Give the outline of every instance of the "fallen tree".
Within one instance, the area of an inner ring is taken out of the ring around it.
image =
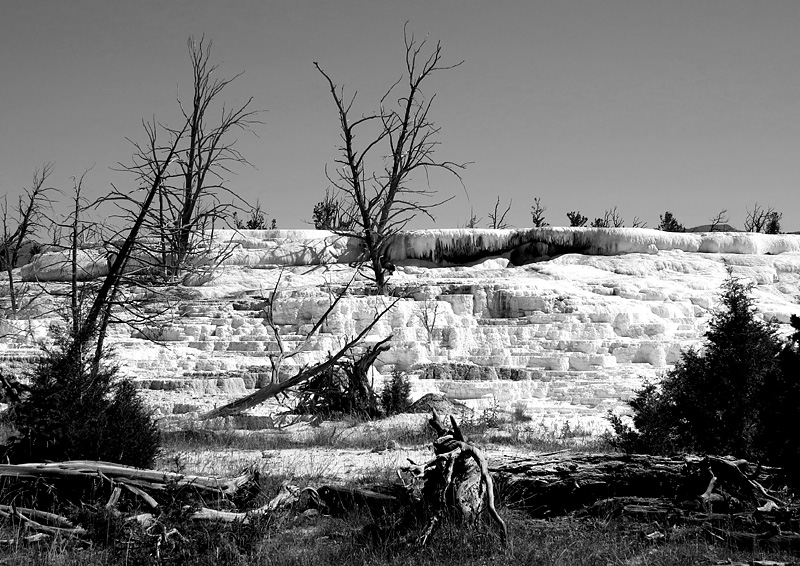
[[[201,419],[206,419],[236,415],[279,395],[289,389],[306,383],[317,377],[338,369],[343,369],[351,379],[349,385],[354,391],[367,385],[367,371],[380,353],[388,349],[389,336],[368,347],[361,357],[355,358],[353,351],[362,345],[365,339],[375,326],[403,297],[397,297],[392,300],[381,310],[375,313],[372,320],[355,336],[346,340],[344,344],[335,352],[328,355],[328,359],[321,363],[308,367],[301,367],[296,375],[282,381],[279,376],[283,362],[296,356],[305,350],[311,338],[318,332],[344,296],[348,294],[350,287],[358,273],[357,269],[346,286],[337,293],[326,310],[306,334],[300,346],[290,351],[286,350],[279,328],[274,321],[274,305],[279,298],[280,276],[278,279],[272,293],[263,310],[265,319],[276,341],[278,351],[270,354],[271,368],[271,378],[269,384],[248,395],[201,415]],[[326,392],[319,392],[313,402],[319,402],[320,396]]]
[[[559,453],[531,458],[508,458],[491,467],[491,471],[495,478],[499,497],[505,505],[522,509],[535,517],[546,518],[564,515],[587,516],[693,527],[706,537],[751,549],[756,544],[795,551],[800,550],[800,506],[784,487],[782,470],[755,465],[747,461],[713,456],[697,456],[689,455],[669,457],[629,454],[576,454]]]

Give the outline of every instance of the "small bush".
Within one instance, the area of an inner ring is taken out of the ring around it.
[[[87,356],[70,354],[70,338],[62,336],[53,349],[47,351],[28,375],[29,383],[11,406],[8,419],[17,432],[6,447],[8,457],[13,463],[52,460],[101,460],[141,467],[151,467],[159,450],[159,431],[149,411],[138,396],[131,381],[117,379],[118,367],[106,363],[93,372]]]
[[[402,413],[406,411],[410,405],[410,391],[411,387],[407,375],[399,370],[395,369],[392,373],[391,381],[386,385],[381,393],[381,404],[386,414],[391,415]]]

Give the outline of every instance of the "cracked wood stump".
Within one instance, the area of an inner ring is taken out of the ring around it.
[[[435,457],[427,463],[408,467],[403,469],[412,473],[415,478],[422,481],[421,502],[429,517],[426,527],[420,539],[421,544],[425,544],[444,516],[450,515],[466,524],[477,522],[485,511],[496,525],[504,542],[507,540],[507,529],[505,523],[496,511],[494,499],[494,487],[486,458],[482,452],[464,436],[455,419],[451,416],[451,428],[447,429],[434,409],[429,424],[438,435],[433,444]]]

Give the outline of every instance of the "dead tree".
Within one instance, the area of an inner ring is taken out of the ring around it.
[[[497,512],[495,505],[495,489],[486,458],[482,451],[465,437],[454,417],[450,416],[451,428],[446,427],[434,409],[429,424],[438,436],[433,444],[435,458],[422,465],[413,464],[403,470],[412,474],[415,479],[422,482],[421,497],[428,516],[426,527],[420,538],[420,543],[424,545],[445,516],[452,516],[458,520],[468,523],[477,521],[485,511],[497,526],[503,541],[507,541],[508,534],[506,524]]]
[[[190,38],[188,44],[193,80],[190,101],[177,100],[183,120],[177,128],[155,121],[144,123],[147,141],[143,143],[131,141],[134,147],[133,163],[120,165],[121,170],[134,175],[141,189],[132,191],[115,189],[108,199],[119,206],[123,220],[132,221],[144,196],[157,178],[157,199],[143,219],[142,230],[146,238],[138,242],[137,261],[150,265],[150,271],[159,271],[165,279],[178,278],[197,263],[207,260],[207,244],[213,234],[215,221],[226,220],[239,197],[227,185],[227,178],[235,166],[250,164],[235,146],[235,133],[241,131],[250,132],[257,121],[257,111],[250,109],[252,97],[243,104],[230,107],[220,100],[223,93],[242,73],[229,79],[217,78],[218,66],[211,64],[211,42]],[[161,143],[162,136],[173,143]]]
[[[752,209],[747,209],[746,217],[744,225],[744,230],[748,232],[756,232],[777,233],[780,229],[780,220],[783,215],[775,211],[774,207],[764,208],[756,202]],[[773,226],[777,225],[777,229],[770,231],[767,230],[771,223]]]
[[[367,347],[364,352],[356,357],[343,357],[327,370],[317,374],[300,387],[295,413],[325,415],[342,414],[357,415],[373,418],[381,414],[378,404],[378,398],[373,389],[369,379],[369,371],[381,353],[389,350],[391,335]]]
[[[163,147],[158,137],[155,123],[145,125],[151,146],[164,151],[164,159],[152,163],[152,177],[141,203],[131,209],[134,214],[132,221],[109,266],[108,273],[102,281],[94,294],[86,314],[81,316],[80,322],[71,336],[70,358],[79,361],[88,345],[94,343],[96,347],[94,355],[91,360],[92,375],[98,373],[103,355],[103,341],[121,288],[129,261],[138,243],[155,198],[159,194],[165,178],[169,175],[168,170],[170,164],[177,156],[179,144],[189,126],[188,122],[180,129],[171,134]]]
[[[710,219],[709,232],[714,232],[721,224],[725,224],[729,221],[729,217],[727,209],[723,209]]]
[[[631,226],[634,228],[644,228],[648,227],[646,222],[641,220],[638,216],[635,216],[632,222]]]
[[[24,188],[24,195],[19,196],[16,207],[10,207],[6,195],[0,205],[0,222],[2,222],[2,231],[0,243],[0,266],[8,275],[8,289],[12,316],[16,315],[20,308],[19,299],[13,276],[13,270],[18,264],[20,252],[25,244],[32,244],[29,240],[36,232],[44,227],[47,217],[47,209],[53,206],[50,197],[55,188],[46,186],[47,179],[51,176],[53,169],[53,163],[45,163],[41,168],[34,171],[31,188]]]
[[[347,339],[343,345],[324,362],[308,367],[303,367],[292,377],[280,382],[280,372],[283,362],[296,356],[307,349],[310,338],[316,334],[347,292],[358,272],[356,271],[350,281],[342,291],[336,294],[335,298],[306,335],[300,346],[290,351],[286,350],[279,327],[275,324],[273,316],[273,306],[279,294],[280,276],[264,311],[265,319],[272,332],[277,344],[278,352],[270,355],[271,367],[271,376],[270,383],[251,394],[215,409],[201,416],[204,419],[235,415],[277,396],[290,388],[302,385],[321,375],[343,368],[349,371],[350,379],[358,379],[357,387],[362,387],[366,380],[367,371],[381,352],[387,350],[386,342],[390,341],[391,336],[376,343],[359,358],[353,357],[353,352],[374,327],[403,297],[395,298],[383,309],[375,314],[372,321],[354,337]]]
[[[470,214],[469,218],[463,227],[469,229],[475,229],[479,227],[479,223],[481,222],[482,218],[477,217],[472,208],[470,210]]]
[[[505,219],[510,210],[513,203],[513,198],[509,203],[509,204],[504,211],[500,211],[500,197],[498,196],[495,203],[493,212],[489,212],[488,216],[491,222],[489,227],[493,229],[504,229],[509,227],[510,225]]]
[[[433,155],[439,143],[437,137],[441,129],[430,119],[430,111],[436,95],[426,98],[420,88],[434,73],[458,67],[461,63],[446,65],[442,63],[441,44],[437,43],[430,53],[426,55],[426,40],[418,41],[404,29],[406,71],[404,76],[397,80],[381,98],[378,112],[354,117],[352,111],[355,95],[346,100],[343,87],[337,85],[318,63],[313,64],[326,80],[337,108],[342,142],[335,175],[326,170],[328,179],[341,196],[345,207],[344,220],[351,228],[342,232],[360,239],[364,246],[364,261],[368,262],[380,294],[385,292],[387,275],[392,271],[385,256],[388,241],[415,216],[421,214],[433,220],[433,210],[451,199],[433,201],[436,191],[430,188],[412,186],[411,181],[415,173],[422,173],[427,177],[433,170],[443,170],[453,175],[461,182],[460,170],[467,164],[439,160]],[[356,145],[356,133],[365,137],[365,143],[360,147]],[[373,159],[381,165],[367,163],[374,153],[379,154]],[[402,82],[405,91],[396,94]]]
[[[597,218],[591,223],[591,227],[604,228],[608,228],[615,227],[613,228],[624,227],[624,220],[619,213],[616,206],[614,208],[605,210],[603,218]]]

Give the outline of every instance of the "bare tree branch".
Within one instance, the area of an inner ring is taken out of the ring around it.
[[[509,203],[505,210],[501,212],[500,209],[500,197],[498,196],[495,203],[493,212],[489,212],[488,216],[491,222],[490,224],[490,228],[497,229],[503,229],[507,228],[511,225],[505,221],[505,219],[510,210],[513,203],[513,198]]]
[[[431,50],[427,49],[426,40],[419,42],[404,28],[406,71],[383,95],[377,112],[354,118],[350,116],[356,94],[346,102],[343,87],[337,85],[318,63],[314,64],[319,73],[325,78],[337,109],[342,142],[335,175],[325,171],[334,189],[340,193],[350,224],[342,232],[364,241],[365,260],[369,262],[376,283],[381,293],[385,292],[386,276],[392,269],[384,255],[387,241],[415,216],[421,214],[433,219],[433,210],[451,199],[430,202],[436,191],[430,188],[430,171],[440,170],[453,174],[463,184],[460,173],[467,164],[438,160],[435,156],[440,129],[428,118],[435,96],[425,99],[420,86],[435,72],[454,68],[462,64],[444,65],[441,60],[441,46],[438,42]],[[363,132],[362,127],[373,127],[377,122],[378,128],[369,135],[360,150],[355,142],[356,132]],[[412,174],[419,170],[425,173],[428,188],[411,187]],[[374,160],[382,165],[371,166],[367,160],[376,151],[386,151],[384,155]],[[393,104],[390,99],[401,84],[404,89]]]
[[[723,209],[710,219],[710,224],[709,231],[713,232],[722,224],[726,224],[729,220],[729,216],[726,209]]]

